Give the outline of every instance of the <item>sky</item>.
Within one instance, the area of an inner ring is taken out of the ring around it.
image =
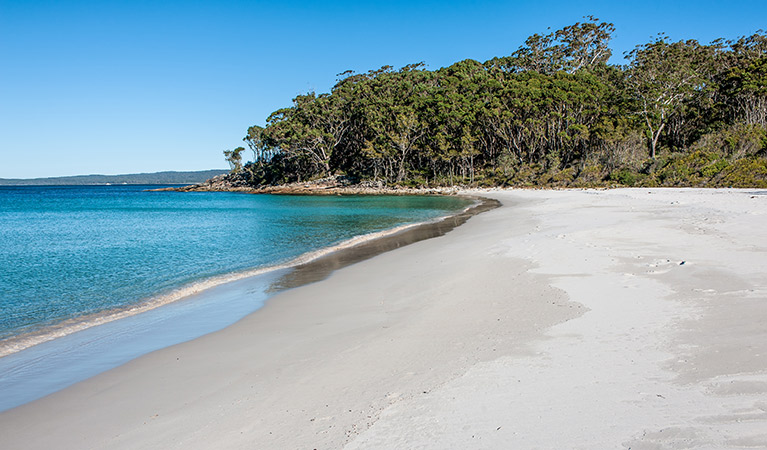
[[[600,1],[580,2],[556,0],[522,1],[290,1],[160,1],[48,1],[0,0],[0,178],[26,178],[92,174],[121,174],[171,170],[184,171],[227,167],[222,151],[240,146],[249,125],[262,125],[273,110],[289,106],[296,94],[328,92],[343,71],[365,72],[388,64],[397,68],[420,61],[433,70],[467,58],[483,62],[494,57],[510,55],[533,33],[543,34],[581,21],[589,14],[615,24],[612,64],[623,64],[623,53],[664,31],[672,40],[695,39],[705,44],[717,38],[733,39],[767,27],[767,1]]]

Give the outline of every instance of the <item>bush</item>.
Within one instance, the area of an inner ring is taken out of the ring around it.
[[[733,187],[746,188],[750,187],[767,188],[767,159],[760,157],[751,157],[738,160],[733,163],[718,173],[711,182],[717,186],[724,187]]]
[[[622,185],[631,187],[635,185],[637,180],[637,174],[627,169],[621,169],[620,171],[614,172],[610,174],[609,179]]]
[[[695,151],[690,153],[679,155],[674,155],[663,160],[662,166],[655,175],[660,184],[664,186],[705,186],[710,184],[710,180],[731,164],[719,154],[711,152]]]
[[[727,156],[736,159],[748,156],[752,156],[764,152],[767,148],[767,130],[764,126],[753,124],[750,125],[741,123],[732,125],[715,132],[705,135],[691,147],[691,151],[700,151],[708,153],[714,153]]]

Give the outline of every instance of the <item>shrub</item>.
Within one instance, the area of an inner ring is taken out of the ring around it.
[[[727,187],[748,187],[767,188],[767,159],[760,157],[750,157],[741,159],[736,161],[717,174],[712,181],[716,186]]]
[[[714,153],[738,159],[747,156],[752,156],[765,151],[767,148],[767,128],[761,125],[755,124],[747,124],[739,123],[724,128],[715,132],[705,135],[691,147],[691,151],[700,151],[708,153]]]
[[[610,174],[609,179],[618,183],[622,185],[631,187],[635,185],[637,180],[637,174],[627,169],[621,169],[621,170],[614,172]]]

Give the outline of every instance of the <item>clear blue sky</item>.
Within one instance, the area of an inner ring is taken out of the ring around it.
[[[97,173],[110,174],[175,170],[197,170],[226,167],[221,151],[241,145],[247,126],[263,123],[271,111],[289,105],[295,95],[309,91],[328,92],[339,73],[349,69],[362,72],[385,65],[401,66],[422,61],[432,70],[469,57],[480,61],[513,53],[529,35],[573,24],[589,14],[614,23],[617,29],[612,43],[614,63],[622,63],[622,53],[664,31],[674,40],[691,38],[707,43],[718,37],[733,38],[767,27],[767,1],[603,1],[577,2],[557,0],[527,1],[267,1],[46,1],[0,0],[0,178],[25,178]]]

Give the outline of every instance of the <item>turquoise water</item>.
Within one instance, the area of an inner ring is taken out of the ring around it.
[[[308,252],[333,245],[355,236],[442,216],[467,206],[468,200],[448,197],[378,196],[283,196],[209,193],[146,192],[147,186],[63,186],[59,187],[0,187],[0,339],[46,330],[61,323],[125,308],[164,295],[168,296],[185,286],[200,284],[218,276],[284,263]]]
[[[278,196],[214,193],[145,192],[144,186],[101,186],[97,187],[0,187],[0,337],[0,383],[0,412],[30,402],[122,364],[147,353],[220,330],[261,307],[270,296],[273,284],[289,273],[296,262],[349,243],[349,239],[450,214],[469,205],[468,199],[437,197],[322,197]],[[155,308],[134,305],[163,305]]]

